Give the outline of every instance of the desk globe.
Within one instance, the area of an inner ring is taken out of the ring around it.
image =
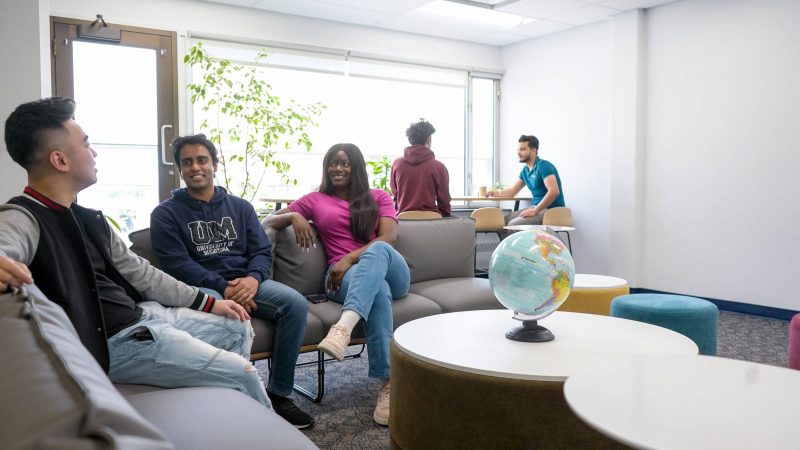
[[[528,342],[546,342],[554,339],[553,334],[547,329],[537,324],[537,320],[546,317],[558,308],[566,299],[574,283],[575,273],[574,263],[571,254],[561,240],[546,231],[531,230],[514,233],[500,243],[493,253],[489,265],[489,278],[494,294],[505,307],[514,312],[514,318],[523,321],[523,326],[511,329],[506,333],[506,337],[513,340]]]

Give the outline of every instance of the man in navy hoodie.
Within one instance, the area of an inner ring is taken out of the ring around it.
[[[228,194],[225,189],[214,185],[214,176],[218,161],[217,148],[203,134],[176,138],[172,145],[172,152],[186,187],[172,191],[172,197],[155,208],[151,215],[151,237],[153,249],[165,271],[180,280],[218,298],[232,299],[246,308],[251,315],[276,322],[275,341],[272,357],[273,364],[267,391],[275,411],[297,428],[307,428],[314,424],[313,418],[301,410],[288,398],[293,389],[295,366],[306,329],[307,303],[304,297],[293,289],[269,278],[272,262],[271,244],[262,229],[253,206],[244,199]]]
[[[417,210],[437,212],[446,217],[451,215],[449,184],[449,174],[444,164],[436,160],[431,147],[431,136],[436,130],[430,123],[421,118],[420,122],[413,124],[405,131],[411,146],[405,148],[404,156],[394,161],[391,173],[391,190],[396,199],[398,212]]]

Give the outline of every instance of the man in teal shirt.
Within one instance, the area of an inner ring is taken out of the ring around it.
[[[510,225],[535,224],[542,224],[545,209],[565,206],[564,197],[558,172],[554,165],[548,161],[538,158],[539,140],[533,135],[522,135],[519,139],[518,154],[519,162],[525,164],[517,180],[511,187],[501,190],[487,192],[487,196],[510,197],[516,196],[526,185],[531,192],[533,205],[529,208],[517,211],[506,217],[506,222]]]

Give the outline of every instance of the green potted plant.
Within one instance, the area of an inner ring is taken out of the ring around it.
[[[269,56],[265,51],[261,50],[252,65],[237,64],[225,59],[212,58],[200,42],[188,50],[183,62],[200,71],[199,81],[187,84],[192,103],[199,106],[204,118],[199,129],[218,147],[219,154],[218,183],[231,193],[244,198],[252,202],[264,179],[267,169],[272,168],[285,184],[297,184],[297,180],[289,176],[290,165],[277,157],[279,152],[302,146],[309,152],[312,145],[306,130],[317,124],[316,120],[325,108],[320,102],[302,105],[292,100],[285,101],[274,94],[270,85],[258,76],[256,65]]]
[[[392,164],[388,156],[384,155],[379,160],[373,161],[367,161],[367,164],[371,170],[371,186],[374,188],[381,189],[392,195],[390,184],[390,180]]]

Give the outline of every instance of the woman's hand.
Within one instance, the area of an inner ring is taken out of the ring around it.
[[[353,264],[349,257],[346,256],[334,264],[330,271],[326,288],[328,293],[334,293],[338,292],[341,286],[341,282],[345,274]]]
[[[293,212],[291,220],[292,226],[295,232],[297,245],[302,249],[309,250],[312,246],[316,248],[316,244],[313,232],[309,223],[306,219],[299,214]]]

